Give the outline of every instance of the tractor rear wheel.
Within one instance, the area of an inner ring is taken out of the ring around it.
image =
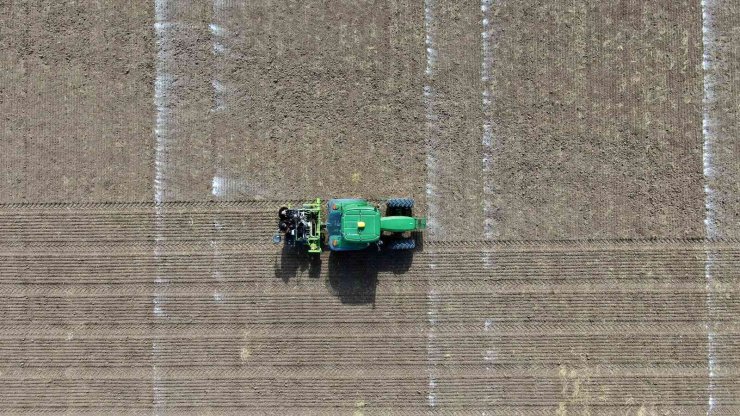
[[[411,198],[392,198],[387,200],[386,205],[389,208],[402,208],[409,209],[414,206],[414,200]]]
[[[407,239],[401,239],[392,241],[387,243],[386,246],[389,250],[413,250],[416,246],[416,242],[412,237]]]

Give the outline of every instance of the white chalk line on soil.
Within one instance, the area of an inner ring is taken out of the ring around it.
[[[496,360],[497,356],[497,351],[494,349],[487,349],[483,354],[483,359],[486,367],[485,367],[487,371],[490,371],[491,369],[490,365]],[[484,322],[484,331],[488,336],[488,333],[493,331],[493,319],[486,319]]]
[[[703,96],[702,129],[703,145],[702,150],[705,203],[705,216],[704,221],[706,237],[713,240],[720,236],[717,229],[716,218],[715,192],[713,186],[716,172],[713,165],[713,159],[714,136],[712,118],[710,113],[714,98],[713,55],[714,51],[712,17],[713,0],[701,0],[702,20],[702,41],[703,51],[702,58],[703,80]],[[707,346],[708,384],[707,415],[712,415],[717,404],[715,395],[717,371],[715,338],[716,327],[713,318],[715,312],[714,295],[715,285],[713,275],[713,269],[715,261],[715,254],[707,249],[705,263],[706,302],[707,312]]]
[[[222,24],[226,12],[224,0],[212,0],[212,23],[208,25],[212,39],[212,52],[214,59],[214,71],[212,83],[214,100],[211,112],[219,112],[226,109],[226,91],[223,81],[223,60],[228,49],[224,45],[227,32]],[[223,303],[224,295],[220,287],[223,283],[221,268],[222,268],[220,243],[219,236],[223,228],[222,219],[214,215],[213,222],[213,237],[210,242],[212,250],[212,269],[211,274],[214,285],[213,299],[215,303]],[[227,183],[228,179],[223,177],[220,165],[217,141],[214,145],[214,170],[215,174],[211,186],[212,197],[218,198],[225,194],[227,188],[229,187]]]
[[[154,257],[158,260],[162,253],[162,246],[164,242],[164,222],[163,203],[165,199],[166,182],[167,178],[166,174],[168,158],[167,148],[169,135],[170,106],[169,95],[173,81],[172,76],[168,72],[168,62],[171,58],[169,48],[171,46],[170,31],[173,27],[168,21],[167,14],[169,6],[167,0],[155,0],[155,21],[154,25],[156,46],[157,50],[155,67],[154,96],[156,115],[155,125],[154,190],[155,214],[155,240]],[[153,410],[155,415],[161,415],[165,408],[165,394],[161,371],[158,365],[161,355],[161,351],[157,336],[158,332],[155,325],[152,343],[152,370]],[[153,306],[154,324],[166,316],[163,291],[169,280],[157,270],[154,282]]]
[[[489,240],[494,238],[493,225],[493,187],[491,181],[491,175],[493,152],[492,122],[490,118],[492,101],[491,82],[492,55],[491,44],[491,24],[493,0],[481,0],[482,24],[481,40],[482,44],[481,81],[483,86],[482,97],[482,105],[484,121],[482,126],[483,168],[483,195],[484,199],[483,203],[484,219],[484,239]]]
[[[223,13],[223,1],[219,1],[215,0],[212,5],[213,9],[213,16],[215,21],[208,25],[212,38],[212,52],[214,56],[214,66],[216,69],[211,83],[213,88],[214,102],[211,111],[216,112],[222,111],[226,109],[226,97],[227,92],[222,77],[221,65],[221,60],[227,49],[224,45],[224,38],[227,32],[222,25],[217,21]]]
[[[425,83],[423,91],[423,100],[426,116],[427,137],[426,142],[426,166],[427,172],[426,191],[427,213],[427,228],[430,239],[440,235],[439,212],[439,197],[438,188],[436,184],[440,173],[438,168],[436,155],[438,143],[437,130],[437,119],[434,108],[435,95],[432,83],[435,72],[437,52],[435,48],[434,40],[433,9],[435,0],[424,0],[425,49],[426,53]],[[427,300],[428,305],[427,360],[428,387],[427,398],[427,406],[434,408],[437,404],[437,389],[436,368],[439,362],[440,352],[436,344],[436,327],[438,320],[439,298],[435,288],[435,265],[433,257],[430,261],[428,282],[429,286]]]
[[[437,118],[434,107],[435,94],[432,84],[432,79],[435,73],[437,53],[434,43],[433,10],[435,0],[424,0],[424,15],[426,62],[425,74],[426,80],[423,91],[423,99],[426,115],[427,138],[426,143],[426,160],[427,178],[426,189],[427,211],[427,225],[430,239],[443,231],[439,222],[439,193],[437,183],[440,174],[437,161],[438,133]]]
[[[482,134],[482,142],[483,204],[484,226],[483,234],[484,240],[492,240],[494,236],[493,209],[493,186],[491,181],[493,157],[493,129],[491,117],[492,94],[491,87],[492,65],[493,59],[491,47],[491,27],[493,0],[481,0],[482,27],[481,38],[482,50],[481,59],[481,83],[483,87],[481,100],[483,117]],[[488,348],[483,353],[483,359],[486,371],[491,371],[491,366],[497,358],[498,352],[493,348]],[[483,254],[483,262],[486,269],[493,266],[492,252],[486,250]],[[485,319],[484,324],[484,331],[487,335],[491,335],[493,330],[493,319]]]

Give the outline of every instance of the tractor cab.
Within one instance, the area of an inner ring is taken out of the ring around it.
[[[358,250],[366,248],[370,245],[379,241],[381,233],[381,216],[379,208],[362,199],[332,199],[327,206],[327,221],[328,245],[330,249],[335,251]]]

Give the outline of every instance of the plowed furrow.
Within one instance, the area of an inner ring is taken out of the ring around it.
[[[528,293],[486,294],[470,293],[449,295],[439,294],[440,321],[461,322],[494,318],[499,321],[641,321],[691,321],[704,318],[706,311],[704,292],[664,293],[633,293],[604,292],[599,293]],[[279,294],[259,293],[251,295],[243,294],[226,295],[223,300],[215,300],[212,295],[169,295],[165,293],[160,295],[166,306],[166,319],[172,322],[186,323],[267,322],[278,320],[287,320],[305,323],[331,321],[362,322],[382,322],[388,319],[407,322],[415,316],[425,316],[427,309],[427,294],[386,294],[372,305],[372,315],[361,309],[348,311],[339,307],[339,300],[330,296],[318,299],[297,293]],[[134,323],[151,318],[153,309],[153,296],[129,295],[107,296],[7,296],[0,306],[0,311],[6,318],[16,322],[44,321],[59,324],[98,322]],[[715,312],[725,320],[733,320],[740,312],[740,302],[717,303]],[[363,300],[364,292],[358,292],[358,300]]]
[[[353,407],[356,397],[369,397],[377,406],[419,406],[424,400],[417,391],[424,391],[424,384],[412,374],[405,377],[376,378],[369,375],[359,378],[334,378],[328,377],[299,379],[288,377],[260,378],[205,378],[198,380],[181,380],[163,379],[157,382],[170,407],[189,406],[207,403],[212,406],[263,407],[294,405],[301,407]],[[3,405],[16,407],[61,404],[108,406],[128,404],[145,404],[151,393],[144,390],[145,383],[139,378],[130,379],[123,378],[108,380],[74,380],[56,379],[44,380],[0,381],[0,388],[7,392]],[[439,380],[438,405],[454,407],[472,403],[491,405],[504,401],[511,405],[549,405],[561,399],[564,386],[574,382],[554,377],[531,378],[515,377],[479,377],[456,374]],[[588,397],[592,395],[599,398],[602,405],[624,405],[622,398],[628,395],[637,401],[656,402],[677,405],[702,405],[704,400],[706,377],[699,375],[678,375],[661,377],[588,377],[579,383],[579,392]],[[729,396],[731,385],[738,379],[719,379],[716,387],[718,398],[727,404],[738,404],[737,398]]]
[[[151,337],[114,339],[80,338],[72,331],[58,339],[0,339],[0,360],[6,368],[14,368],[14,362],[22,362],[25,368],[104,367],[151,367],[152,363],[151,346],[155,341],[161,357],[156,364],[162,367],[194,367],[223,366],[276,367],[355,367],[422,366],[426,364],[425,348],[426,334],[382,336],[353,336],[350,340],[343,336],[254,336],[250,334],[233,337],[215,336],[205,331],[192,338],[156,339]],[[579,366],[587,358],[591,372],[602,366],[613,371],[633,367],[644,367],[668,369],[679,367],[705,368],[706,336],[674,334],[657,338],[650,335],[609,335],[589,334],[517,336],[473,333],[469,334],[439,334],[434,343],[444,354],[443,364],[446,368],[486,366],[500,371],[507,368],[525,369],[530,366],[553,369],[560,365]],[[726,364],[737,365],[740,361],[740,334],[718,335],[714,341],[728,352]],[[380,328],[393,328],[389,324]]]
[[[625,322],[607,323],[593,322],[589,323],[573,322],[493,322],[486,330],[485,321],[452,324],[441,322],[435,326],[435,336],[455,337],[461,334],[481,335],[486,334],[491,337],[519,335],[540,338],[570,336],[577,337],[585,334],[604,335],[619,333],[661,337],[682,336],[706,336],[706,329],[703,321],[685,322]],[[160,340],[188,337],[196,339],[212,337],[216,334],[236,334],[242,337],[247,331],[251,336],[260,337],[288,338],[317,336],[326,337],[362,338],[362,336],[392,338],[406,334],[428,335],[427,322],[415,323],[389,322],[385,325],[366,326],[361,323],[342,322],[328,323],[316,322],[309,325],[285,321],[264,325],[244,325],[235,323],[221,324],[182,324],[158,322],[156,327],[167,329],[156,337]],[[129,339],[151,339],[152,324],[148,322],[132,324],[101,323],[97,325],[78,325],[74,324],[52,325],[42,322],[35,322],[27,325],[0,325],[4,339],[28,338],[28,334],[34,333],[34,340],[58,340],[95,338],[100,339],[119,339],[124,332]],[[717,324],[717,333],[731,335],[740,334],[740,325],[731,322]]]
[[[251,211],[238,212],[184,212],[168,213],[158,220],[154,213],[72,214],[41,214],[26,216],[0,214],[0,231],[4,236],[4,244],[35,243],[69,243],[75,245],[98,242],[109,242],[128,243],[146,241],[154,241],[155,237],[167,241],[196,241],[213,239],[242,241],[246,239],[271,235],[276,227],[276,214],[271,211]]]
[[[148,296],[155,290],[162,295],[177,297],[210,297],[215,289],[226,296],[289,295],[299,295],[313,297],[333,293],[371,291],[377,296],[394,295],[421,296],[427,293],[429,285],[420,278],[407,281],[399,281],[390,274],[381,274],[376,282],[368,282],[361,276],[345,281],[331,281],[327,279],[305,279],[287,284],[280,279],[268,276],[232,281],[215,277],[205,270],[198,278],[188,281],[171,281],[165,286],[142,282],[138,284],[125,281],[86,284],[71,283],[38,284],[32,283],[0,284],[0,295],[5,296],[85,298],[94,297],[108,297],[114,295],[137,296]],[[653,294],[703,293],[704,287],[702,283],[677,279],[659,284],[647,284],[638,280],[631,282],[604,280],[597,283],[560,281],[548,282],[521,282],[499,281],[487,282],[482,280],[449,278],[435,283],[435,292],[453,296],[467,297],[472,293],[484,295],[513,296],[525,294],[551,294],[555,292],[588,293],[596,296],[613,294],[624,296],[638,292]],[[723,291],[728,295],[740,293],[739,289]]]
[[[180,282],[190,282],[217,267],[223,279],[230,281],[244,281],[269,276],[289,279],[308,274],[314,266],[306,257],[277,251],[256,253],[249,251],[236,252],[208,251],[201,251],[187,254],[167,253],[155,257],[153,251],[111,255],[106,253],[0,254],[0,275],[5,283],[33,282],[38,283],[148,283],[155,272],[177,275]],[[690,276],[700,282],[704,272],[704,260],[700,255],[688,256],[679,254],[646,252],[636,256],[602,253],[597,256],[568,255],[558,256],[542,253],[514,256],[506,253],[494,254],[489,259],[494,263],[486,267],[479,252],[447,257],[435,252],[435,281],[443,282],[447,280],[496,282],[505,281],[589,281],[595,283],[607,279],[628,283],[653,283],[658,285],[684,281]],[[429,273],[430,254],[421,252],[405,258],[389,252],[385,257],[379,254],[361,261],[323,256],[317,275],[366,275],[369,267],[379,274],[389,273],[397,276],[395,280],[407,282],[426,279]],[[723,270],[731,271],[740,267],[740,251],[726,250],[715,252],[714,265],[721,279]]]

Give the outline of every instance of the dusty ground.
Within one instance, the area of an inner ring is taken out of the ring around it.
[[[159,1],[0,3],[0,236],[0,388],[2,413],[381,414],[385,413],[526,414],[740,414],[740,301],[740,151],[738,146],[740,10],[728,1],[699,1],[606,2],[346,1]],[[432,224],[422,250],[410,255],[322,256],[319,263],[269,245],[276,208],[286,200],[350,196],[414,196]]]

